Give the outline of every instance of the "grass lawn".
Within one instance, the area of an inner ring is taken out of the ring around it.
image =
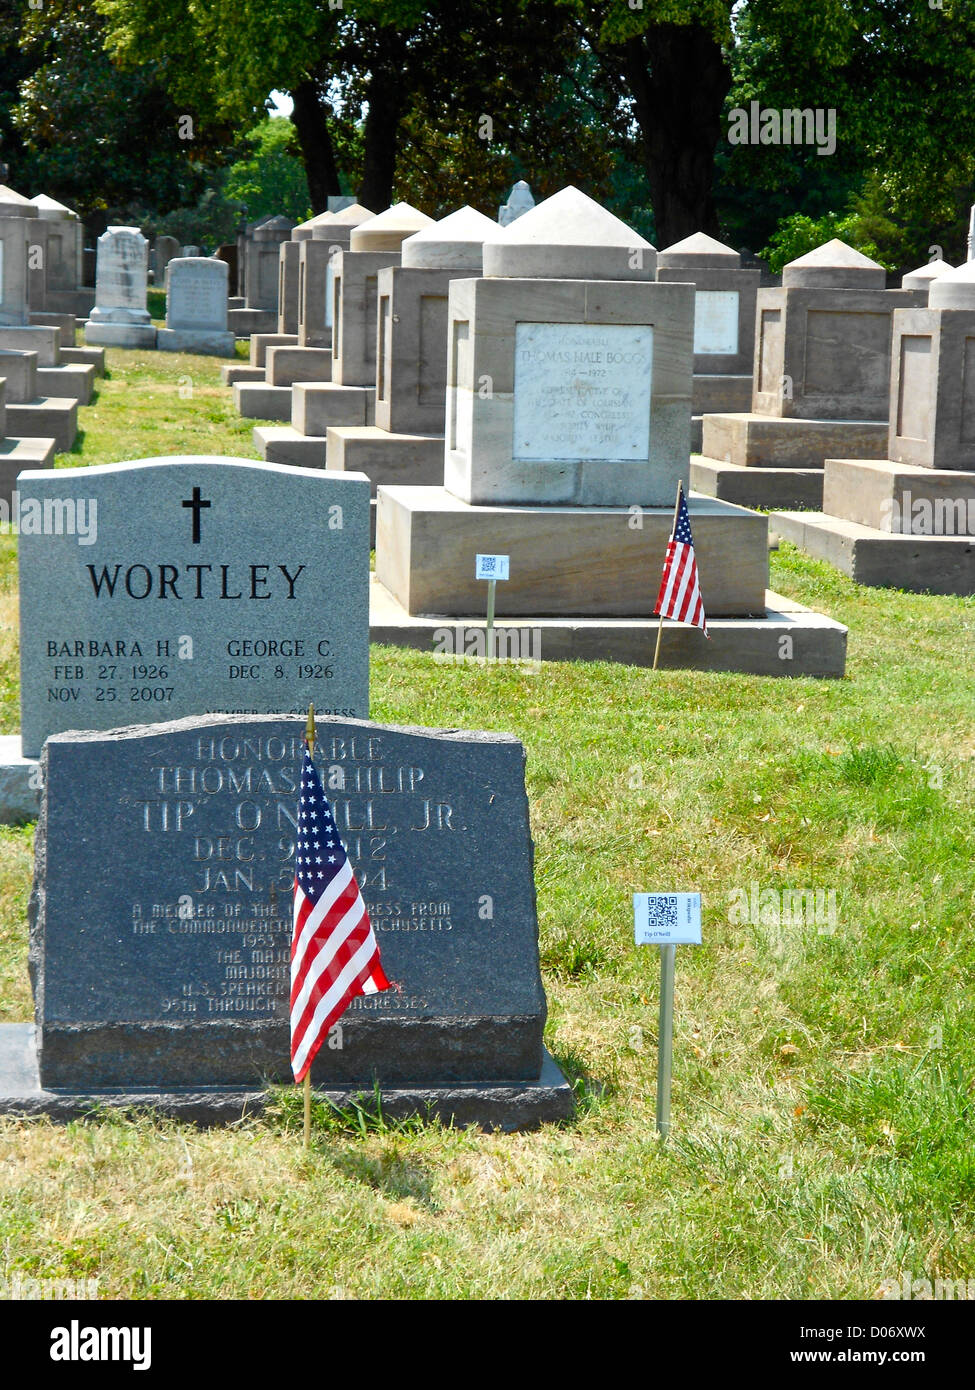
[[[0,1278],[98,1277],[100,1296],[153,1297],[876,1298],[887,1279],[975,1277],[975,815],[975,601],[859,589],[827,567],[786,548],[772,556],[772,586],[850,625],[848,676],[840,682],[664,672],[593,663],[544,665],[536,675],[509,666],[443,665],[418,652],[372,649],[372,714],[376,720],[511,731],[526,743],[544,977],[549,1000],[548,1045],[576,1083],[578,1117],[535,1133],[503,1136],[417,1124],[388,1126],[318,1113],[312,1156],[302,1157],[298,1098],[287,1090],[265,1120],[209,1133],[141,1117],[70,1124],[0,1122]],[[192,451],[250,456],[250,423],[238,420],[214,360],[109,351],[111,374],[82,416],[83,442],[61,466]],[[704,894],[704,945],[678,949],[672,1138],[663,1146],[653,1136],[658,960],[632,944],[631,892],[697,888]],[[28,1019],[26,905],[31,873],[31,830],[0,829],[0,1019]],[[735,889],[835,892],[835,921],[806,927],[740,920]],[[17,728],[15,542],[4,537],[0,557],[0,718],[7,733]]]

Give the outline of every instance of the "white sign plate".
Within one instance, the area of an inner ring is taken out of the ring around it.
[[[508,580],[510,556],[504,555],[487,555],[477,554],[475,580]]]
[[[701,944],[701,893],[638,893],[633,895],[635,930],[636,945]]]
[[[516,323],[512,459],[527,461],[625,461],[649,458],[653,331],[649,325],[594,325],[547,323]]]
[[[697,290],[695,301],[694,354],[731,355],[738,352],[739,295],[737,291],[721,291]]]

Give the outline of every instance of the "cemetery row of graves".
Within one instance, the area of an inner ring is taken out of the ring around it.
[[[518,186],[496,222],[470,207],[435,221],[402,203],[376,215],[353,203],[297,226],[273,217],[213,256],[152,248],[165,324],[147,309],[148,244],[136,228],[108,228],[87,290],[82,230],[70,211],[0,189],[0,370],[7,392],[0,486],[14,534],[3,538],[0,892],[0,1198],[13,1233],[1,1278],[95,1278],[105,1296],[516,1296],[877,1297],[902,1275],[961,1277],[971,1261],[970,1035],[972,716],[971,645],[975,559],[975,266],[926,265],[890,290],[881,267],[836,241],[787,266],[779,285],[703,234],[660,252],[574,187],[538,204]],[[302,739],[309,702],[319,714],[317,762],[395,990],[356,999],[315,1059],[315,1153],[301,1158],[300,1100],[289,1085],[288,965]],[[672,1137],[655,1135],[658,952],[633,945],[634,892],[701,892],[704,940],[678,950]],[[708,630],[653,616],[678,485],[686,492]],[[489,630],[477,556],[505,557]]]

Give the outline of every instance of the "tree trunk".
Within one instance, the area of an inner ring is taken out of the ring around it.
[[[622,73],[635,105],[655,219],[657,247],[662,249],[696,232],[719,235],[713,192],[715,150],[722,133],[722,107],[731,83],[731,73],[718,42],[701,26],[656,25],[640,37],[629,40],[622,51]]]
[[[329,107],[320,101],[315,82],[309,79],[295,86],[291,93],[294,104],[291,120],[295,128],[307,177],[313,211],[316,215],[327,210],[327,197],[340,195],[341,189],[328,122]]]
[[[368,108],[363,133],[363,173],[357,196],[359,202],[377,214],[391,205],[398,146],[398,130],[405,103],[405,91],[403,79],[403,64],[405,56],[400,37],[384,36],[382,59],[374,64],[369,80],[367,100]]]

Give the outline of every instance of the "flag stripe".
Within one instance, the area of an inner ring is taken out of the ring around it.
[[[296,1082],[302,1081],[330,1030],[356,996],[391,988],[382,966],[378,946],[356,878],[340,838],[324,790],[306,747],[302,766],[294,890],[290,1007],[292,1067]]]
[[[681,490],[676,513],[674,529],[666,550],[660,587],[654,611],[655,615],[699,626],[708,637],[707,623],[702,599],[686,501]]]

